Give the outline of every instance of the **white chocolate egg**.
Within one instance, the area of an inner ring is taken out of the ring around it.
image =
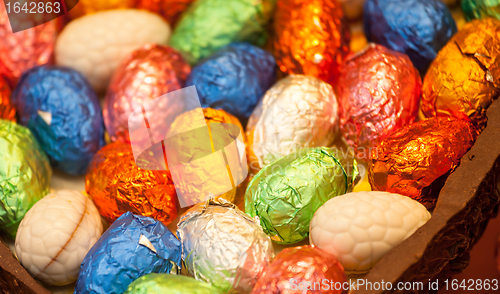
[[[167,44],[171,31],[169,24],[158,15],[143,10],[129,9],[118,9],[116,10],[104,11],[84,16],[70,22],[61,33],[56,42],[55,55],[57,65],[67,66],[81,72],[88,80],[94,89],[98,92],[103,92],[106,88],[113,73],[123,58],[136,49],[148,43]]]
[[[15,245],[16,253],[19,260],[32,276],[50,285],[65,285],[76,281],[81,264],[85,256],[101,235],[103,231],[100,214],[91,199],[76,191],[64,190],[48,195],[36,203],[28,212],[21,222],[16,236]]]
[[[363,273],[369,270],[390,250],[410,236],[430,219],[431,215],[422,204],[408,197],[387,192],[376,191],[351,193],[336,197],[328,201],[316,211],[310,225],[310,242],[321,249],[330,253],[337,257],[347,273]]]

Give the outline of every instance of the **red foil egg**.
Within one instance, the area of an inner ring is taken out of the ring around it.
[[[374,147],[382,140],[396,130],[413,122],[417,118],[421,89],[421,79],[419,73],[407,55],[389,49],[380,45],[370,44],[362,51],[349,56],[341,68],[341,74],[337,88],[339,96],[341,131],[345,141],[357,151],[358,158],[368,160],[370,156],[370,148]]]
[[[3,75],[9,82],[13,88],[20,77],[24,72],[33,67],[51,62],[55,42],[57,35],[57,31],[60,21],[54,20],[32,28],[15,33],[12,32],[7,13],[5,9],[4,5],[0,5],[0,75]],[[29,19],[24,21],[33,21]]]
[[[191,70],[189,66],[177,51],[167,46],[152,44],[148,44],[132,53],[122,61],[113,76],[105,97],[103,113],[107,131],[112,141],[129,141],[128,128],[128,123],[129,115],[136,109],[141,108],[142,104],[148,101],[159,97],[170,92],[181,89],[184,85],[185,81]],[[158,129],[157,126],[164,123],[163,119],[159,118],[149,122],[152,130]]]
[[[11,102],[10,98],[11,94],[11,91],[9,85],[8,85],[6,80],[0,75],[0,119],[10,120],[15,122],[16,120],[16,111],[14,106]]]
[[[317,293],[338,294],[346,292],[349,290],[346,276],[343,267],[334,256],[314,246],[305,246],[301,247],[286,248],[275,257],[271,265],[268,266],[262,276],[258,279],[257,283],[253,289],[252,294],[272,294],[276,293],[287,294],[299,294],[306,293],[313,294]]]

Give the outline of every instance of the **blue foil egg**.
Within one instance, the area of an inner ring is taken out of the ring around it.
[[[12,100],[18,110],[19,122],[31,130],[48,156],[51,163],[54,167],[67,173],[75,175],[84,174],[93,156],[104,144],[104,126],[101,108],[97,96],[84,77],[78,72],[70,68],[51,66],[39,66],[28,71],[22,76],[17,87],[13,93]]]
[[[368,41],[380,44],[394,50],[407,54],[416,68],[423,74],[425,73],[430,64],[435,58],[438,52],[457,31],[457,27],[451,13],[445,4],[440,0],[366,0],[364,7],[364,28]]]
[[[243,125],[246,125],[248,119],[258,102],[264,94],[274,83],[276,79],[276,65],[275,60],[271,53],[247,43],[232,43],[203,61],[193,68],[191,73],[186,82],[187,86],[195,85],[201,102],[202,107],[209,107],[217,109],[221,109],[237,117]]]
[[[150,273],[166,273],[177,272],[181,264],[181,243],[169,230],[163,223],[151,218],[137,215],[127,212],[117,219],[100,238],[87,254],[81,266],[74,293],[95,293],[120,294],[127,290],[128,285],[136,279]]]

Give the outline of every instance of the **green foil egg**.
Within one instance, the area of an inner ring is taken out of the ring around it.
[[[48,194],[51,175],[52,173],[48,159],[29,129],[12,122],[0,119],[0,230],[15,238],[19,224],[29,209],[39,200]]]
[[[195,64],[201,59],[207,57],[224,46],[236,41],[246,41],[254,44],[260,46],[264,45],[267,40],[266,26],[272,15],[276,0],[197,0],[184,12],[175,28],[170,41],[171,46],[183,53],[185,59],[191,64]]]
[[[331,198],[350,192],[358,179],[358,170],[356,161],[351,154],[344,154],[341,150],[334,148],[320,147],[302,149],[300,152],[288,155],[264,167],[251,181],[246,191],[245,198],[245,212],[253,217],[258,215],[262,227],[274,242],[281,244],[292,244],[307,238],[309,233],[309,225],[317,209]]]
[[[500,0],[461,0],[461,6],[464,13],[468,21],[475,19],[483,19],[489,17],[493,17],[500,20]]]
[[[153,273],[140,277],[130,284],[127,290],[123,294],[165,294],[163,293],[174,294],[223,294],[218,289],[213,287],[208,283],[196,280],[190,277],[177,275],[165,274],[157,274]]]

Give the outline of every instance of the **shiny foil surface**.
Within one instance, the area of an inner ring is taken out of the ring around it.
[[[366,0],[364,7],[364,23],[365,31],[368,41],[377,43],[399,52],[407,54],[417,69],[424,74],[439,51],[457,31],[457,27],[449,8],[440,0]]]
[[[365,160],[369,160],[370,148],[375,147],[380,141],[399,128],[411,123],[416,119],[421,93],[421,78],[409,59],[406,55],[375,44],[369,44],[365,49],[348,57],[341,70],[341,75],[337,88],[339,96],[341,132],[345,141],[355,149],[358,157]]]
[[[174,25],[180,17],[181,13],[185,11],[195,0],[139,0],[135,7],[139,9],[145,9],[159,14],[163,16],[169,23],[169,24]]]
[[[19,122],[31,130],[48,156],[52,165],[56,168],[69,174],[76,175],[84,174],[90,161],[94,155],[104,144],[104,126],[101,108],[98,98],[82,74],[70,68],[44,65],[29,70],[22,77],[12,96],[12,101],[18,111]]]
[[[223,294],[223,292],[209,284],[205,282],[199,281],[191,277],[167,274],[153,274],[155,273],[142,276],[129,285],[128,289],[123,294],[166,294],[164,293],[173,294]]]
[[[340,294],[344,293],[341,284],[348,282],[342,266],[334,256],[314,246],[304,246],[300,247],[287,248],[278,254],[259,280],[251,293],[254,294],[273,294],[277,293],[286,294],[303,294],[301,293],[316,294],[324,293],[331,294]]]
[[[14,106],[11,101],[11,91],[9,86],[6,80],[0,75],[0,119],[9,120],[15,122],[16,122],[16,111]]]
[[[194,67],[186,83],[187,86],[195,85],[196,87],[202,107],[210,107],[224,110],[235,116],[245,125],[254,108],[265,93],[274,83],[276,79],[276,65],[275,60],[271,53],[252,45],[248,43],[233,43],[220,50]]]
[[[466,24],[448,43],[439,53],[436,59],[431,65],[424,79],[422,91],[422,102],[421,107],[423,114],[427,117],[441,116],[456,117],[462,119],[469,119],[481,129],[485,127],[487,120],[486,111],[491,104],[500,94],[500,21],[492,18],[481,20],[474,20]]]
[[[181,245],[178,239],[171,233],[169,229],[160,222],[149,217],[134,215],[128,211],[109,227],[87,254],[82,264],[75,288],[75,294],[84,293],[95,293],[120,294],[127,290],[129,284],[139,277],[152,273],[167,273],[178,274],[181,264]]]
[[[141,108],[142,104],[156,98],[173,91],[181,89],[185,85],[185,81],[191,71],[190,67],[177,51],[167,46],[152,44],[148,44],[133,52],[122,61],[115,72],[112,78],[105,97],[103,111],[104,121],[109,135],[112,141],[118,140],[124,142],[129,142],[128,127],[128,122],[130,114],[136,109]],[[156,117],[153,119],[149,119],[150,127],[153,131],[160,129],[163,131],[162,125],[166,123],[164,118]],[[156,107],[167,110],[170,106],[158,101]],[[155,114],[162,113],[156,110]]]
[[[334,92],[331,86],[317,78],[301,75],[291,75],[277,82],[263,97],[253,112],[246,127],[248,154],[251,172],[255,174],[263,167],[284,156],[296,152],[302,148],[311,147],[331,146],[339,130],[339,106]]]
[[[358,178],[358,173],[356,160],[344,155],[343,151],[338,149],[322,147],[323,148],[305,148],[295,153],[284,157],[263,168],[250,182],[245,195],[245,212],[253,217],[258,216],[260,220],[260,224],[273,241],[279,244],[294,244],[308,237],[310,221],[318,208],[331,198],[350,192]]]
[[[84,15],[94,13],[99,11],[123,8],[132,8],[140,0],[78,0],[78,4],[72,9],[67,13],[71,18],[75,18],[80,17]]]
[[[126,143],[115,142],[104,147],[95,155],[87,171],[85,184],[87,194],[91,196],[99,211],[110,224],[127,211],[137,214],[154,218],[162,222],[166,225],[173,221],[177,215],[177,198],[170,172],[163,170],[144,170],[136,166],[130,145]],[[162,166],[156,159],[146,154],[137,159],[144,166]]]
[[[222,199],[210,199],[205,202],[196,205],[182,215],[178,225],[177,234],[182,243],[183,251],[182,256],[189,274],[194,276],[198,280],[208,282],[224,293],[232,290],[242,293],[250,293],[258,278],[274,256],[274,250],[270,239],[262,230],[257,221],[241,211],[234,205]]]
[[[383,140],[377,148],[372,151],[372,158],[369,168],[369,180],[373,191],[385,191],[408,196],[421,203],[428,209],[432,209],[437,201],[438,195],[448,176],[459,164],[461,158],[473,145],[477,136],[477,131],[469,121],[453,118],[436,117],[424,120],[402,128]]]
[[[57,22],[56,20],[16,33],[12,33],[7,13],[4,5],[0,5],[0,38],[1,42],[0,51],[0,75],[3,75],[9,82],[12,88],[24,72],[35,66],[45,64],[52,61],[52,55],[57,34]],[[25,21],[33,21],[29,19]]]
[[[242,41],[246,41],[259,46],[264,45],[267,40],[266,26],[272,15],[276,0],[197,0],[182,15],[175,28],[170,41],[170,45],[183,53],[187,61],[191,64],[195,64],[214,53],[223,47],[233,42]]]
[[[0,119],[0,219],[0,230],[14,239],[16,235],[18,227],[22,219],[29,209],[39,200],[49,193],[49,188],[52,171],[47,157],[39,144],[29,129],[7,120]]]
[[[485,19],[483,18],[493,17],[500,20],[500,0],[461,0],[460,4],[464,13],[466,17],[469,21],[473,19]]]
[[[286,74],[303,74],[316,77],[332,85],[336,84],[339,74],[339,67],[349,52],[350,37],[348,24],[344,21],[344,16],[341,6],[337,0],[278,0],[273,25],[274,34],[272,42],[274,55],[281,71]]]

